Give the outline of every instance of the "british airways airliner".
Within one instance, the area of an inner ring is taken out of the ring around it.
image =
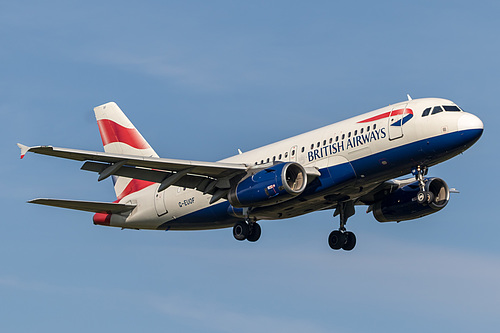
[[[339,215],[340,226],[329,235],[328,242],[331,249],[352,251],[356,243],[355,234],[346,230],[347,219],[355,214],[355,206],[366,205],[377,221],[382,222],[413,220],[437,212],[446,206],[453,191],[443,179],[426,176],[429,168],[464,152],[480,138],[483,132],[483,122],[476,116],[464,111],[450,100],[434,98],[412,99],[408,95],[408,100],[395,104],[262,147],[216,162],[207,162],[160,158],[118,106],[112,102],[94,108],[105,153],[48,146],[27,146],[19,144],[22,159],[27,151],[85,162],[81,169],[98,173],[98,182],[111,176],[117,198],[113,203],[39,198],[28,202],[45,205],[94,212],[93,222],[97,225],[134,229],[175,230],[200,230],[232,227],[235,240],[256,242],[261,234],[261,228],[256,221],[284,219],[320,210],[333,209],[335,216]],[[402,180],[403,175],[412,175]]]

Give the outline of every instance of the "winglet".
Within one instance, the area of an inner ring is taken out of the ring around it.
[[[20,143],[17,143],[17,146],[21,149],[21,153],[20,158],[23,159],[25,155],[30,149],[31,148],[27,146]]]

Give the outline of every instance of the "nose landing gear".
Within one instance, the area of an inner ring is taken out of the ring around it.
[[[415,177],[419,184],[420,191],[417,194],[417,195],[416,199],[419,204],[425,204],[433,202],[434,198],[434,194],[431,192],[426,190],[424,177],[427,173],[428,172],[428,168],[424,166],[418,166],[412,170],[412,173]]]

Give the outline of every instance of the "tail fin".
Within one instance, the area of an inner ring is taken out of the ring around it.
[[[158,157],[158,155],[121,110],[116,103],[110,102],[94,108],[95,114],[101,137],[105,152],[149,157]],[[136,192],[154,183],[123,177],[113,176],[114,187],[118,200],[131,193]]]

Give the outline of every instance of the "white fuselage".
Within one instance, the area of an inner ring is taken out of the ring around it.
[[[263,169],[278,161],[295,161],[306,167],[315,167],[321,174],[321,185],[311,183],[312,188],[297,198],[271,207],[252,210],[252,216],[256,219],[275,219],[296,216],[312,211],[334,207],[340,194],[354,199],[371,190],[382,181],[411,173],[411,168],[423,163],[428,166],[434,165],[461,153],[476,141],[473,136],[468,140],[461,141],[464,133],[483,127],[479,118],[461,111],[442,112],[422,117],[423,110],[437,106],[456,106],[453,102],[444,99],[426,98],[398,103],[240,154],[225,159],[219,162],[245,163],[253,168]],[[115,214],[111,217],[110,225],[137,229],[206,229],[232,226],[238,218],[226,212],[230,203],[224,200],[210,204],[211,195],[196,190],[172,186],[161,192],[157,192],[158,184],[154,184],[121,199],[119,203],[128,203],[138,205],[130,214],[119,215]],[[343,171],[353,175],[352,181],[336,186],[335,177]],[[328,177],[332,182],[324,181],[323,177]]]

